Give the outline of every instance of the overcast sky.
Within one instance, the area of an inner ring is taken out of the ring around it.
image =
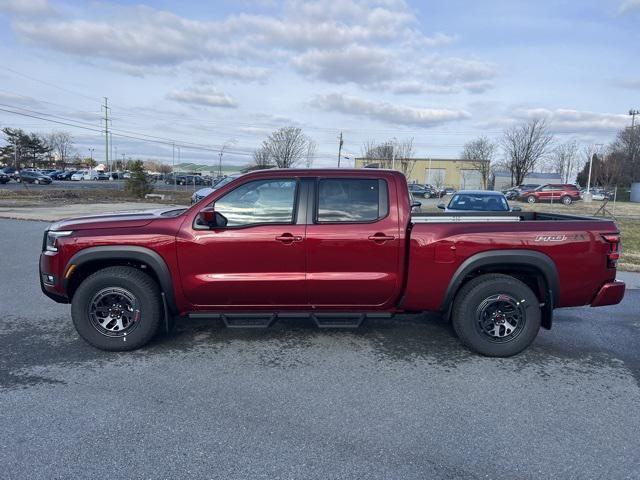
[[[534,117],[546,117],[561,141],[573,138],[582,143],[608,143],[618,129],[630,124],[629,108],[640,108],[640,0],[520,1],[467,0],[417,1],[392,0],[278,1],[265,0],[121,2],[95,1],[0,0],[0,108],[76,125],[66,126],[0,111],[0,126],[16,126],[43,133],[58,128],[72,132],[82,156],[95,147],[94,158],[104,159],[104,139],[99,136],[102,96],[110,99],[114,146],[127,155],[171,161],[172,148],[160,141],[180,143],[182,160],[214,164],[221,144],[229,143],[224,162],[244,165],[269,132],[283,125],[298,125],[319,144],[315,166],[336,165],[338,133],[344,133],[346,155],[360,155],[363,141],[414,138],[418,157],[456,158],[465,142],[481,134],[497,139],[505,126]]]

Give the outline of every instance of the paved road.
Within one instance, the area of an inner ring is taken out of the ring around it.
[[[51,302],[40,293],[37,281],[37,259],[44,223],[0,220],[3,239],[0,261],[3,318],[0,324],[0,462],[2,478],[268,478],[505,478],[640,478],[640,290],[630,291],[621,306],[597,309],[581,308],[558,311],[553,331],[543,331],[528,352],[511,359],[479,358],[458,345],[447,326],[434,317],[409,316],[390,321],[371,322],[360,330],[332,332],[292,321],[267,331],[224,330],[216,323],[184,322],[173,336],[160,339],[147,348],[133,353],[113,354],[96,351],[79,340],[69,321],[69,307]]]

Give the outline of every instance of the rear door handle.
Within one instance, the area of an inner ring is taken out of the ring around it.
[[[387,241],[394,240],[396,236],[390,235],[386,235],[382,233],[376,233],[376,234],[369,236],[368,239],[377,243],[383,243]]]
[[[275,239],[283,243],[289,243],[298,242],[302,241],[302,236],[295,236],[290,233],[285,233],[283,234],[275,237]]]

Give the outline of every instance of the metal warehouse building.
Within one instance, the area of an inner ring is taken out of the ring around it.
[[[542,185],[550,183],[562,183],[561,174],[556,173],[533,172],[526,176],[523,182],[525,184],[538,184]],[[512,182],[511,173],[507,171],[499,171],[494,173],[492,180],[493,190],[500,191],[508,189],[512,186]]]
[[[473,162],[459,159],[442,159],[420,158],[415,159],[410,172],[408,172],[407,179],[409,183],[430,184],[439,187],[452,187],[456,189],[478,189],[482,188],[482,183],[480,173],[475,167]],[[363,158],[355,158],[355,168],[379,168],[379,164],[374,160]]]

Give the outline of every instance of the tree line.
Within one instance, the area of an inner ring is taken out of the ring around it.
[[[545,119],[534,119],[528,122],[512,126],[504,130],[502,137],[496,143],[483,136],[470,141],[464,145],[461,158],[472,162],[481,175],[483,186],[487,187],[491,174],[496,171],[506,171],[510,173],[512,185],[522,184],[526,176],[538,169],[559,174],[562,183],[577,183],[586,187],[589,174],[589,164],[591,163],[591,185],[609,187],[614,185],[627,186],[640,179],[640,131],[629,127],[621,129],[611,143],[601,148],[591,145],[581,148],[575,140],[557,143]],[[502,149],[503,158],[496,161],[496,153]]]

